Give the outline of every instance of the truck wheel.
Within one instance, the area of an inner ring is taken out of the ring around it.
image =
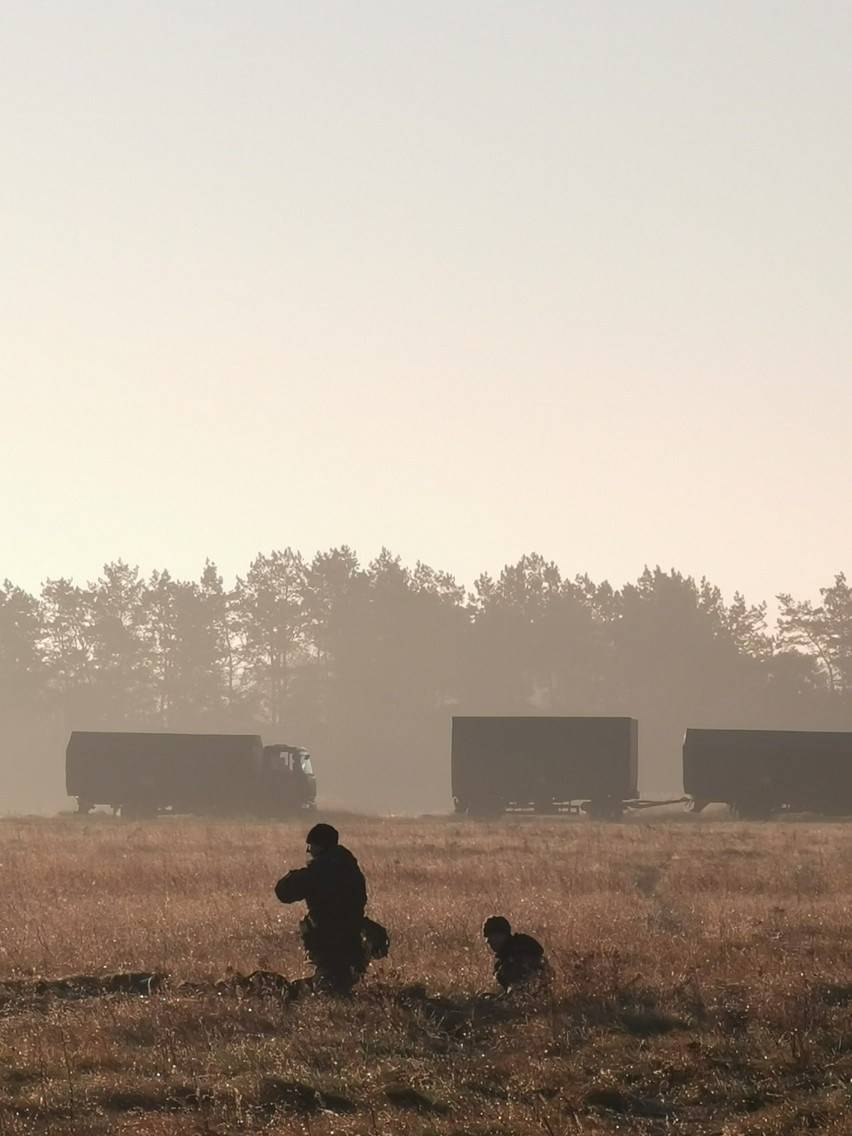
[[[129,802],[120,806],[120,814],[123,819],[131,819],[135,820],[156,818],[158,812],[157,807],[145,803],[137,802]]]
[[[589,801],[584,807],[585,810],[591,819],[605,821],[620,821],[623,817],[623,802],[611,799]]]
[[[770,803],[747,800],[729,802],[729,807],[732,817],[739,820],[747,820],[758,821],[771,819],[776,810]]]
[[[540,800],[533,803],[533,813],[543,815],[555,815],[559,813],[559,805],[553,799],[549,800]]]

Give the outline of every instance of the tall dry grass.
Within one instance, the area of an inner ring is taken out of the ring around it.
[[[621,825],[525,818],[482,824],[463,821],[337,818],[343,837],[368,875],[371,913],[391,929],[392,949],[350,1000],[311,998],[289,1004],[215,985],[231,971],[276,970],[292,977],[306,972],[297,935],[298,909],[278,905],[271,888],[286,868],[304,863],[304,822],[282,825],[169,820],[139,825],[95,817],[5,822],[0,827],[0,984],[0,1116],[0,1133],[125,1133],[248,1132],[493,1134],[641,1132],[748,1133],[847,1132],[852,1070],[852,949],[849,945],[852,827],[841,824],[628,823]],[[530,1001],[481,997],[494,988],[479,925],[497,912],[544,942],[554,974],[548,994]],[[112,995],[74,1000],[34,993],[35,978],[150,970],[169,973],[169,986],[151,997]]]

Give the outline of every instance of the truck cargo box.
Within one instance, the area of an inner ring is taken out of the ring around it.
[[[627,717],[499,716],[492,717],[458,716],[452,720],[452,792],[458,812],[497,812],[509,809],[533,809],[544,812],[558,811],[576,802],[591,802],[603,811],[620,812],[620,802],[637,797],[638,721]]]
[[[811,731],[695,729],[686,730],[683,747],[683,769],[684,789],[693,799],[697,810],[712,802],[724,803],[743,815],[761,816],[786,811],[810,811],[835,815],[852,813],[852,732]]]

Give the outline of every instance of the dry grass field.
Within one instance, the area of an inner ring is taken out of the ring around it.
[[[369,881],[372,914],[392,931],[392,955],[374,966],[351,1000],[307,996],[296,1003],[240,990],[231,979],[259,968],[295,976],[306,973],[297,935],[298,910],[277,904],[271,886],[287,868],[304,863],[304,822],[284,825],[165,820],[145,824],[71,817],[0,823],[0,1133],[175,1134],[181,1133],[432,1134],[436,1136],[585,1133],[837,1134],[852,1131],[852,948],[849,931],[852,888],[852,825],[829,823],[742,824],[697,820],[613,823],[523,818],[480,824],[447,819],[395,820],[337,818],[343,841],[358,855]],[[548,994],[528,1001],[491,997],[490,956],[478,934],[482,919],[499,912],[546,944],[554,973]],[[68,989],[40,980],[131,971],[163,971],[169,979],[151,995]]]

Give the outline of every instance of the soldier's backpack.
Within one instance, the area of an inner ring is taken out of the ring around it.
[[[362,922],[362,936],[371,959],[380,959],[388,956],[390,945],[390,936],[385,927],[379,923],[365,916]]]

